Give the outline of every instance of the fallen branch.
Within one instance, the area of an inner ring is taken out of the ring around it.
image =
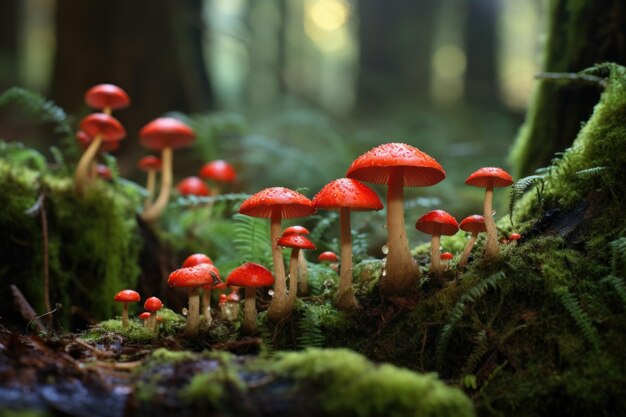
[[[32,323],[40,333],[46,333],[47,329],[39,319],[36,312],[27,300],[22,293],[13,283],[10,287],[11,294],[17,310],[22,317],[27,321],[29,325]]]

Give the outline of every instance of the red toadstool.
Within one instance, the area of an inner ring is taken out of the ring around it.
[[[155,333],[157,324],[156,319],[157,313],[163,306],[163,305],[160,299],[156,297],[150,297],[145,301],[144,305],[144,309],[150,312],[150,317],[148,321],[148,328]]]
[[[454,235],[458,230],[458,224],[455,218],[448,213],[442,210],[433,210],[420,217],[416,223],[416,229],[432,236],[431,239],[431,248],[430,255],[431,261],[430,272],[436,277],[440,276],[442,272],[440,254],[440,235]]]
[[[214,160],[203,165],[199,172],[200,177],[218,184],[231,183],[236,180],[236,173],[233,167],[227,162],[223,160]],[[221,191],[218,185],[214,187],[215,195],[219,195]]]
[[[454,257],[454,255],[450,252],[445,252],[441,253],[440,258],[443,270],[448,270],[451,261]]]
[[[468,185],[485,188],[484,207],[484,217],[487,235],[485,246],[485,256],[488,260],[498,255],[499,249],[497,234],[497,230],[492,211],[493,191],[494,187],[508,187],[513,183],[512,178],[506,171],[501,168],[495,167],[485,167],[477,170],[468,177],[465,182]]]
[[[298,257],[299,278],[298,281],[298,292],[302,295],[308,294],[308,273],[307,262],[304,256],[304,252],[300,251]],[[296,234],[307,235],[311,232],[306,228],[299,225],[293,225],[284,229],[282,236],[290,234]]]
[[[297,234],[288,234],[282,236],[277,242],[278,246],[284,247],[293,249],[292,250],[290,258],[289,277],[289,286],[286,310],[289,315],[293,308],[298,288],[297,284],[298,282],[298,255],[301,250],[312,250],[316,249],[315,245],[303,235]]]
[[[118,86],[111,84],[100,84],[89,88],[85,94],[85,101],[90,107],[101,110],[102,112],[110,115],[111,111],[128,107],[130,104],[130,99],[126,92]]]
[[[509,241],[512,246],[516,246],[517,245],[517,241],[521,239],[521,234],[517,233],[511,233],[508,238]]]
[[[357,158],[348,169],[346,177],[368,182],[387,185],[387,221],[388,237],[387,246],[388,250],[385,268],[386,272],[380,281],[380,287],[383,297],[404,297],[417,291],[417,282],[420,274],[418,266],[413,260],[410,252],[405,228],[403,198],[403,186],[420,187],[433,185],[443,180],[446,174],[440,164],[432,157],[412,146],[402,143],[387,143],[376,147]]]
[[[135,291],[130,289],[125,289],[127,290],[122,290],[117,293],[114,298],[115,301],[123,303],[122,320],[123,328],[127,328],[129,324],[128,317],[128,304],[132,302],[140,302],[140,297],[139,293]]]
[[[210,195],[211,191],[207,185],[199,178],[194,176],[189,176],[180,181],[176,187],[178,192],[182,196],[196,196],[205,197]]]
[[[147,173],[147,180],[146,184],[147,196],[144,205],[144,210],[148,208],[152,201],[154,195],[156,182],[156,175],[161,169],[162,164],[160,159],[158,157],[151,155],[143,157],[138,161],[138,165],[139,169]]]
[[[274,282],[274,278],[271,272],[266,268],[256,263],[248,262],[234,269],[228,276],[226,280],[226,285],[231,286],[245,287],[244,319],[242,325],[243,334],[251,335],[257,332],[256,317],[257,313],[256,306],[256,288],[271,286]]]
[[[468,261],[469,257],[477,239],[478,234],[486,231],[485,222],[484,217],[480,215],[470,215],[461,221],[459,228],[464,231],[471,233],[470,239],[469,239],[459,260],[458,265],[459,268],[464,268]]]
[[[341,257],[342,261],[338,289],[334,304],[340,309],[345,310],[356,308],[357,304],[352,287],[352,246],[350,216],[350,211],[380,210],[384,207],[379,197],[371,188],[356,180],[348,178],[341,178],[331,182],[322,188],[313,199],[315,209],[340,210],[340,231]]]

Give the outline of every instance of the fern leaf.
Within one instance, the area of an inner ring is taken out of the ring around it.
[[[68,118],[64,110],[53,102],[47,100],[37,93],[18,87],[14,87],[5,91],[0,97],[0,107],[14,103],[22,107],[43,123],[51,123],[56,126],[55,131],[58,133],[69,136],[73,131],[68,121]]]
[[[480,363],[480,361],[485,355],[490,348],[489,341],[485,330],[480,330],[474,338],[474,347],[472,351],[468,357],[461,371],[462,375],[472,374],[478,367]]]
[[[588,169],[581,170],[576,172],[576,175],[581,178],[586,179],[601,174],[607,170],[608,170],[608,167],[604,166],[597,166],[599,167],[586,168]]]
[[[513,212],[515,205],[520,198],[532,187],[544,181],[544,175],[531,175],[520,179],[511,186],[509,208],[509,215],[512,224],[512,218]]]
[[[585,313],[575,296],[571,294],[567,288],[562,287],[555,289],[555,292],[562,304],[574,320],[584,337],[593,348],[594,350],[598,350],[600,346],[600,339],[590,317]]]
[[[334,211],[330,211],[327,215],[323,217],[319,216],[320,220],[318,221],[316,225],[311,232],[309,239],[314,242],[319,242],[323,240],[322,238],[324,234],[339,218],[339,214]]]
[[[298,327],[299,335],[297,338],[297,345],[298,349],[304,349],[312,347],[316,347],[320,348],[325,346],[326,339],[319,325],[320,321],[316,309],[306,308],[302,317],[299,321],[297,327]]]
[[[259,263],[272,269],[273,265],[270,244],[270,239],[269,226],[266,220],[239,214],[235,214],[233,217],[235,221],[234,236],[233,242],[239,258],[246,261]]]
[[[610,243],[611,251],[611,267],[613,275],[618,275],[626,269],[626,237],[622,237],[615,240]]]
[[[611,285],[615,290],[621,299],[626,308],[626,285],[623,279],[614,275],[608,275],[601,280],[601,282]]]

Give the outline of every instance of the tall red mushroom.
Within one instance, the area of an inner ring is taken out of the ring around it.
[[[478,234],[486,231],[485,222],[484,217],[480,215],[470,215],[462,220],[459,226],[461,230],[471,233],[470,239],[469,239],[459,260],[458,265],[459,268],[464,268],[468,261],[469,257],[477,239]]]
[[[286,311],[290,314],[294,305],[298,288],[298,277],[299,273],[298,258],[299,253],[303,250],[315,250],[316,248],[312,242],[303,235],[297,234],[288,234],[282,236],[277,242],[278,246],[292,249],[290,258],[289,275],[289,286]]]
[[[85,94],[85,102],[91,107],[100,110],[104,113],[110,115],[113,109],[114,110],[125,108],[130,105],[130,99],[126,92],[118,86],[111,84],[101,84],[91,87]]]
[[[341,178],[331,182],[323,187],[313,199],[315,209],[340,210],[340,221],[341,265],[339,285],[335,299],[335,304],[339,309],[346,310],[358,307],[352,286],[352,247],[350,217],[350,211],[379,210],[383,208],[381,200],[373,190],[364,184],[356,180],[348,178]]]
[[[119,291],[115,296],[114,299],[117,302],[123,303],[122,320],[123,328],[127,328],[129,324],[128,319],[128,311],[129,303],[134,302],[140,302],[140,295],[136,291],[129,289]]]
[[[455,218],[448,213],[442,210],[432,210],[419,218],[416,224],[416,229],[432,236],[431,239],[431,249],[430,253],[431,263],[430,271],[435,277],[440,276],[443,271],[441,266],[440,251],[440,235],[453,235],[457,233],[458,229],[458,224]]]
[[[361,180],[367,182],[387,185],[387,222],[388,238],[387,245],[388,251],[385,268],[386,272],[380,282],[380,289],[384,297],[403,297],[416,291],[418,278],[420,274],[418,266],[414,263],[410,252],[405,228],[403,198],[403,186],[420,187],[433,185],[443,180],[446,174],[440,164],[432,157],[412,146],[402,143],[387,143],[374,148],[357,158],[348,169],[346,177]]]
[[[276,245],[281,233],[281,219],[286,218],[295,218],[308,216],[314,212],[312,201],[298,192],[282,187],[272,187],[258,192],[243,202],[239,209],[239,213],[251,216],[270,219],[270,235],[275,277],[274,296],[268,311],[268,319],[273,322],[277,322],[287,315],[287,302],[285,269],[281,249]]]
[[[170,192],[172,185],[172,150],[190,145],[195,139],[195,135],[191,127],[176,119],[169,117],[162,117],[154,120],[143,127],[140,132],[140,139],[143,146],[151,150],[161,152],[162,170],[162,175],[161,188],[158,196],[154,203],[144,210],[141,217],[144,221],[149,222],[155,221],[160,215],[165,208],[169,200]]]
[[[274,282],[274,278],[269,270],[261,265],[252,262],[248,262],[234,269],[228,276],[226,280],[226,285],[230,286],[245,287],[244,319],[242,325],[242,329],[244,333],[250,335],[255,334],[257,330],[256,319],[257,312],[256,307],[256,292],[257,288],[266,287],[271,286]]]
[[[468,185],[485,188],[484,207],[484,217],[487,235],[485,246],[485,258],[489,259],[497,256],[499,252],[499,248],[497,234],[497,230],[493,215],[493,189],[496,187],[508,187],[513,183],[512,178],[506,171],[501,168],[495,167],[485,167],[477,170],[468,177],[465,182]]]
[[[298,269],[299,273],[298,280],[298,290],[299,294],[303,295],[308,293],[308,271],[307,262],[304,256],[304,252],[299,250],[298,261]],[[290,234],[308,235],[311,232],[306,228],[299,225],[294,225],[287,228],[283,230],[283,236]]]
[[[144,210],[148,208],[152,201],[154,194],[156,183],[156,175],[161,169],[162,164],[160,159],[158,157],[151,155],[143,157],[138,161],[138,165],[139,169],[147,173],[147,180],[146,184],[147,196],[144,205]]]

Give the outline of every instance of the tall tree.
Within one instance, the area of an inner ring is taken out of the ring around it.
[[[626,2],[609,0],[549,0],[549,12],[548,33],[543,66],[545,72],[576,72],[601,62],[611,61],[626,64]],[[580,83],[564,83],[545,80],[539,82],[523,128],[517,139],[512,155],[517,177],[532,174],[537,168],[548,165],[555,152],[561,151],[571,145],[579,130],[581,123],[588,119],[599,97],[598,87]]]

